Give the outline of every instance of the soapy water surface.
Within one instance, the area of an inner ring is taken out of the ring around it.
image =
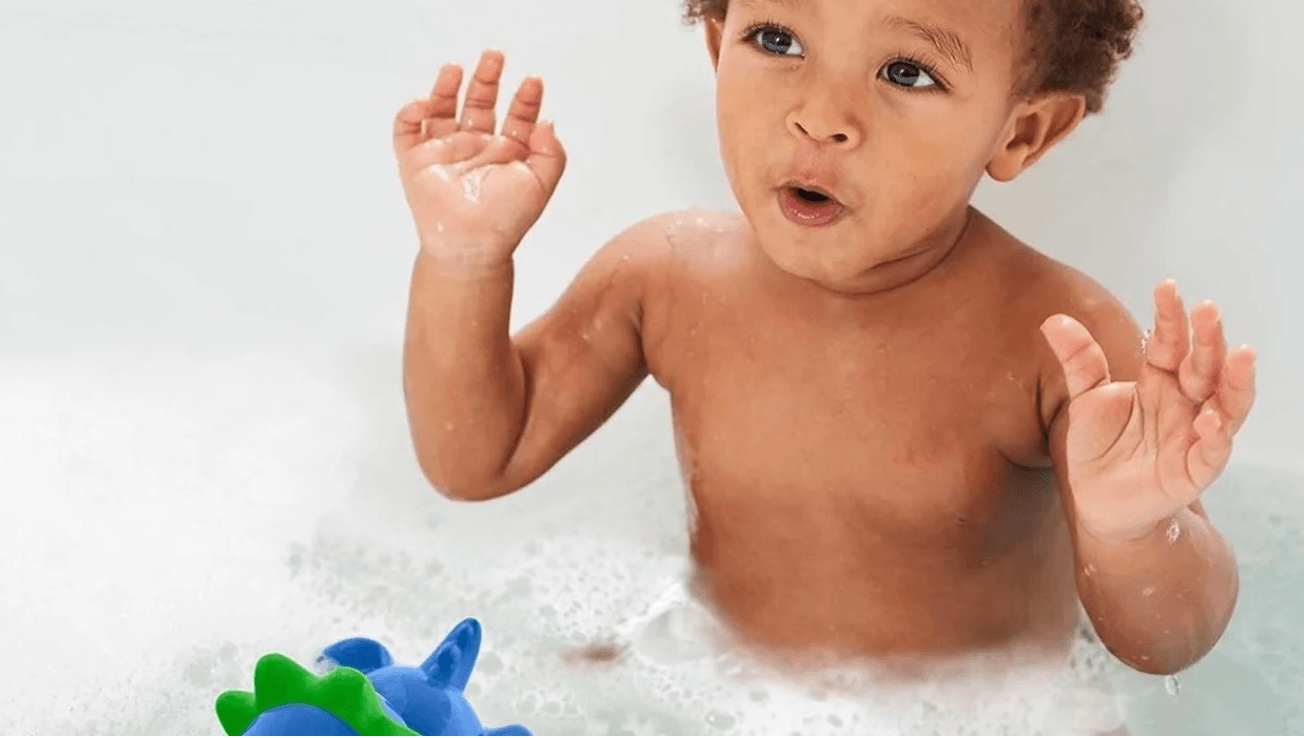
[[[539,733],[800,734],[1169,732],[1202,733],[1300,732],[1304,640],[1292,614],[1300,610],[1301,562],[1301,480],[1282,471],[1233,467],[1207,502],[1237,547],[1243,570],[1241,603],[1227,637],[1213,654],[1172,684],[1122,669],[1085,635],[1067,667],[1001,671],[976,658],[955,674],[920,685],[900,685],[851,671],[796,681],[740,653],[719,651],[719,625],[684,592],[684,505],[669,445],[650,448],[632,426],[665,419],[660,390],[641,390],[613,424],[532,489],[491,505],[456,505],[433,496],[410,459],[392,356],[368,359],[251,356],[209,361],[107,357],[75,362],[8,362],[0,367],[0,433],[10,509],[0,547],[0,646],[14,667],[0,674],[0,732],[13,733],[211,734],[219,732],[211,702],[222,689],[249,689],[254,661],[277,650],[308,664],[324,644],[358,633],[382,640],[401,662],[419,662],[458,619],[472,614],[485,624],[485,645],[468,694],[487,724],[521,722]],[[622,489],[593,489],[629,466],[661,470]],[[611,644],[607,660],[576,657],[593,645]]]

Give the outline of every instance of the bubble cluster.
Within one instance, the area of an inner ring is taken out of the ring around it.
[[[392,415],[374,421],[374,379],[263,357],[206,364],[179,360],[129,364],[9,366],[0,394],[10,475],[23,490],[14,526],[0,544],[0,600],[30,603],[0,613],[0,638],[14,661],[37,665],[1,678],[0,712],[18,733],[203,734],[217,729],[211,702],[221,690],[248,688],[257,657],[276,650],[309,665],[322,646],[353,634],[378,638],[403,663],[420,662],[459,619],[474,615],[485,625],[483,650],[468,693],[487,725],[520,722],[543,734],[637,734],[1094,733],[1126,727],[1134,733],[1297,733],[1304,725],[1304,642],[1292,615],[1300,609],[1299,592],[1281,583],[1300,580],[1304,526],[1299,475],[1235,468],[1207,496],[1210,516],[1236,548],[1242,571],[1240,601],[1232,625],[1213,653],[1180,676],[1181,690],[1169,695],[1164,679],[1121,668],[1084,627],[1066,664],[1011,670],[977,657],[921,684],[900,684],[870,671],[794,676],[730,647],[720,622],[686,594],[686,504],[668,452],[630,431],[598,437],[529,491],[486,505],[456,505],[436,496],[412,466],[397,398]],[[643,469],[626,490],[611,487],[633,460]]]

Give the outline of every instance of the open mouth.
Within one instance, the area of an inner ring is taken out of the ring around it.
[[[787,219],[797,224],[809,227],[822,227],[831,224],[844,212],[844,207],[830,195],[817,189],[795,186],[787,186],[780,190],[778,200],[780,210]]]
[[[793,188],[796,195],[803,200],[812,203],[821,203],[829,201],[831,198],[827,195],[818,191],[801,188]]]

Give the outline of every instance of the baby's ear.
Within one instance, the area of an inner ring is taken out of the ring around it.
[[[996,151],[987,168],[988,174],[994,179],[1001,182],[1011,181],[1041,158],[1047,152],[1071,133],[1086,114],[1086,99],[1079,93],[1047,92],[1018,105],[1012,115],[1000,148]]]
[[[707,17],[703,20],[704,32],[707,47],[713,68],[718,66],[719,57],[722,44],[724,25],[724,18]]]

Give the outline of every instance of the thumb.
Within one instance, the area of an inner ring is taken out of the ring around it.
[[[525,162],[535,174],[549,196],[553,193],[563,173],[566,163],[566,153],[555,132],[555,125],[551,120],[536,125],[529,138],[528,144],[530,152]]]
[[[1086,392],[1111,382],[1107,358],[1103,350],[1090,333],[1080,322],[1066,315],[1052,315],[1040,327],[1064,373],[1069,399],[1073,399]]]

